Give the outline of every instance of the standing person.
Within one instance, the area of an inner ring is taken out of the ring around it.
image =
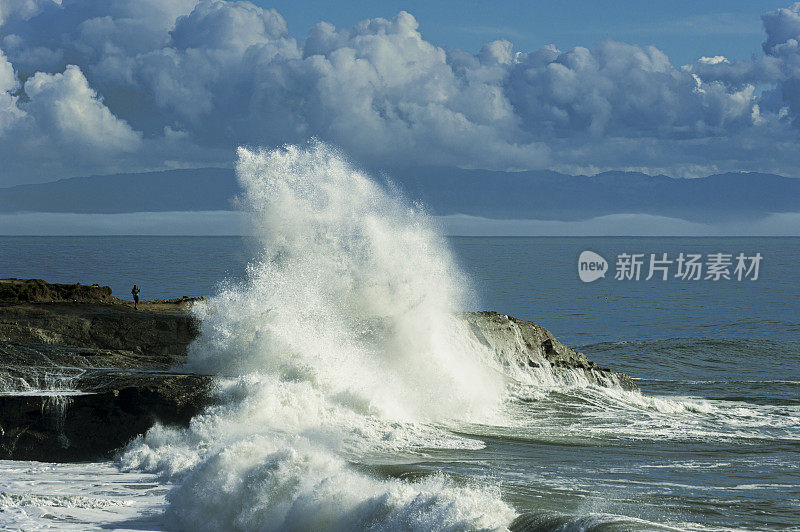
[[[137,285],[134,285],[131,291],[134,301],[134,305],[135,309],[138,309],[139,296],[138,295],[140,291],[140,290]]]

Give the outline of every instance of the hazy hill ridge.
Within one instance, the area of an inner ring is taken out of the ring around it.
[[[729,173],[694,179],[680,179],[629,172],[607,172],[592,176],[570,176],[550,171],[508,172],[427,167],[389,172],[391,181],[411,199],[423,203],[430,212],[437,215],[460,214],[506,219],[580,220],[615,213],[641,213],[668,216],[699,221],[756,218],[770,213],[800,212],[800,179],[760,173]],[[220,168],[172,170],[157,172],[71,178],[47,183],[0,188],[0,212],[55,212],[102,213],[219,210],[231,210],[234,205],[233,199],[239,191],[233,170]]]

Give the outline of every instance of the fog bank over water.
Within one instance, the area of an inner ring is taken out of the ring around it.
[[[446,234],[453,236],[796,236],[800,235],[800,213],[776,213],[757,220],[738,220],[709,223],[694,222],[676,218],[644,214],[628,214],[622,213],[596,217],[580,221],[535,220],[526,219],[508,220],[493,219],[463,215],[444,216],[438,218],[444,226]]]
[[[242,215],[234,211],[168,211],[166,212],[141,212],[109,214],[61,213],[39,213],[35,212],[8,214],[0,214],[0,235],[35,235],[48,236],[89,235],[177,235],[232,236],[245,234]]]
[[[699,223],[676,218],[642,214],[626,214],[622,213],[574,221],[517,219],[505,220],[463,215],[433,217],[447,236],[800,236],[800,213],[778,213],[754,220],[739,220],[709,223]],[[242,215],[235,211],[172,211],[168,212],[142,212],[111,214],[41,213],[0,214],[0,235],[21,236],[113,235],[143,235],[232,236],[249,234]]]

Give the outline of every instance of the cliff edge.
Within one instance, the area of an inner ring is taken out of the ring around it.
[[[136,311],[131,302],[115,298],[108,287],[54,284],[38,280],[0,279],[0,459],[55,461],[84,461],[110,458],[115,451],[156,423],[185,425],[210,402],[213,377],[173,371],[186,360],[188,346],[199,333],[198,324],[189,309],[202,298],[142,301]],[[481,343],[503,367],[505,374],[522,382],[610,386],[637,389],[629,376],[598,366],[587,357],[559,342],[547,329],[535,323],[492,312],[467,312],[461,315],[471,341]]]
[[[135,310],[132,303],[113,297],[109,287],[45,283],[40,280],[2,279],[0,283],[0,459],[55,461],[83,461],[110,458],[114,451],[156,423],[184,425],[208,403],[212,380],[209,376],[176,373],[169,370],[185,360],[187,347],[198,333],[197,325],[188,310],[199,298],[145,301]]]

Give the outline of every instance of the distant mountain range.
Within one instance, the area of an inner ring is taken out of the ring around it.
[[[172,170],[155,172],[69,178],[47,183],[14,186],[0,189],[0,212],[50,212],[105,213],[219,210],[232,210],[231,200],[240,190],[232,169],[202,168]]]
[[[756,219],[771,213],[800,212],[800,179],[757,173],[729,173],[694,179],[681,179],[628,172],[606,172],[593,176],[570,176],[550,171],[508,172],[427,167],[391,172],[390,181],[410,199],[421,203],[434,215],[463,214],[501,219],[581,220],[609,214],[626,213],[650,214],[700,221]],[[203,168],[72,178],[48,183],[0,188],[0,213],[25,212],[125,213],[134,212],[229,210],[235,207],[233,199],[240,191],[232,169]]]
[[[800,180],[771,174],[747,173],[728,173],[693,179],[682,179],[628,172],[606,172],[593,176],[571,176],[549,171],[520,172],[516,173],[473,170],[424,168],[407,174],[397,180],[398,185],[412,198],[419,200],[437,214],[465,213],[490,218],[560,220],[581,220],[609,214],[626,213],[650,214],[700,221],[758,218],[770,213],[787,212],[800,212]]]

